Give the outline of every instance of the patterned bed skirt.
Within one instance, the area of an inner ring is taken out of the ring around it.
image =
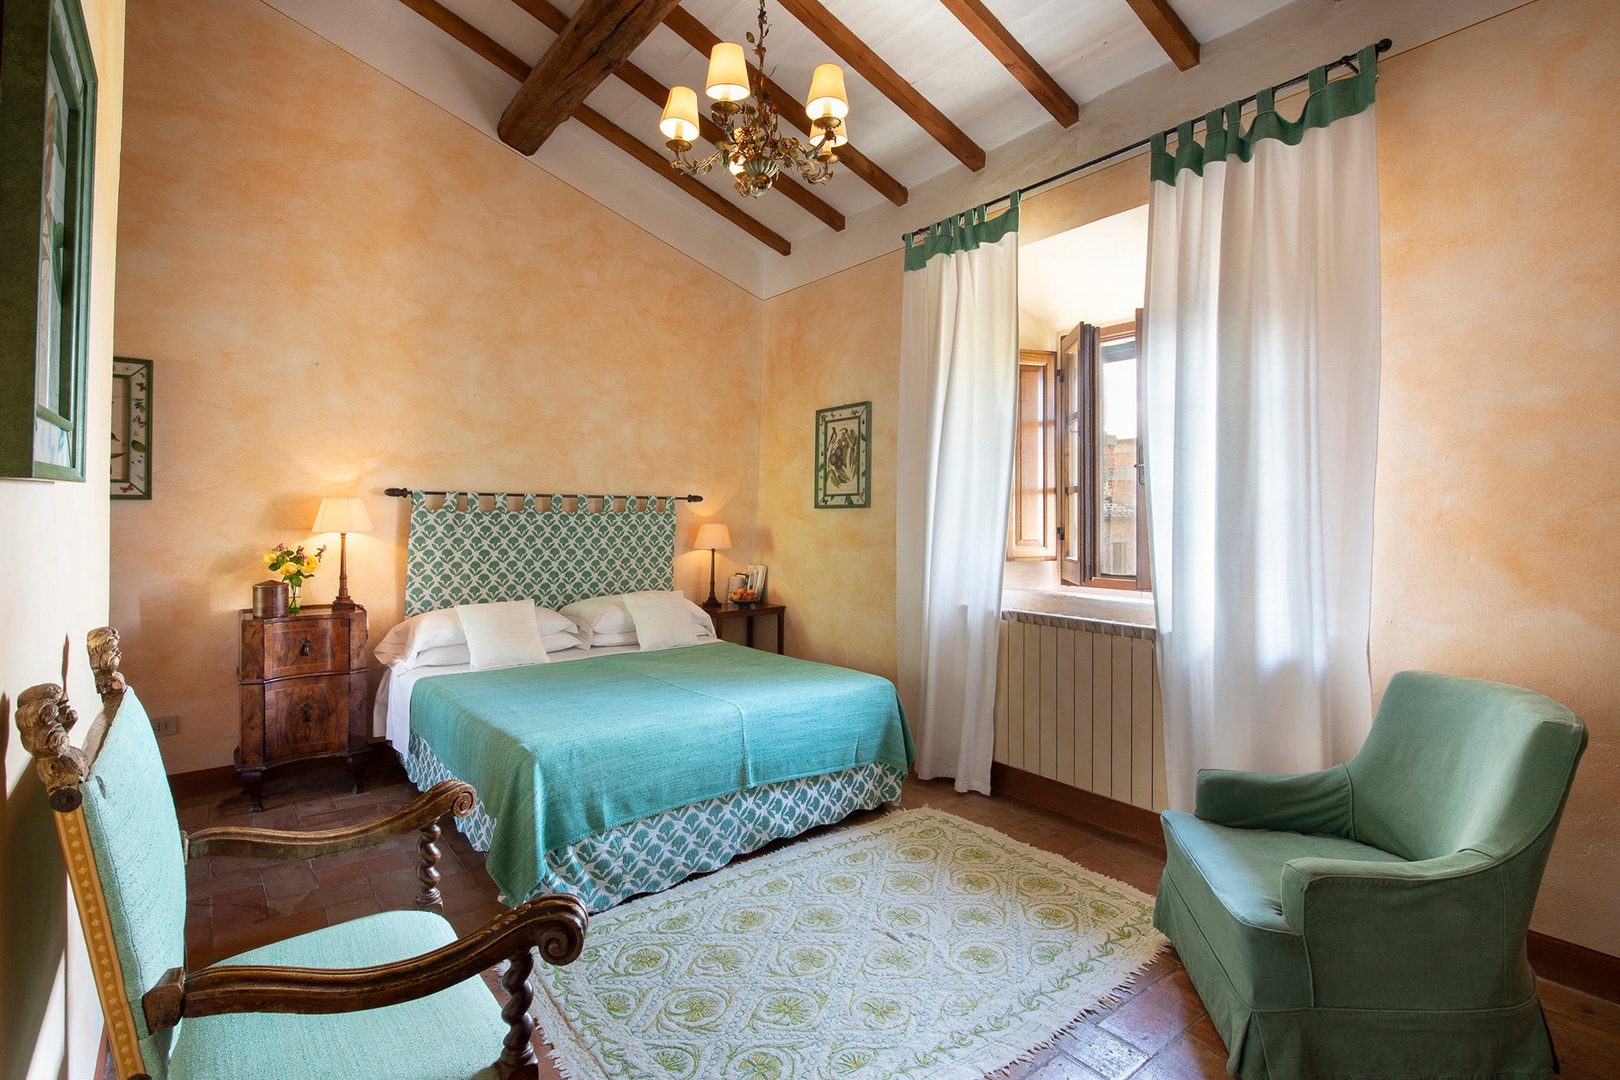
[[[774,840],[799,834],[815,826],[837,822],[854,811],[899,802],[904,774],[886,765],[876,763],[820,776],[769,784],[648,816],[544,853],[541,880],[527,897],[501,900],[514,904],[546,893],[574,894],[593,914],[610,908],[637,894],[662,891],[694,874],[711,871]],[[454,776],[414,732],[410,736],[410,753],[402,758],[408,776],[421,791]],[[452,821],[476,850],[488,852],[496,824],[479,801],[467,817]]]

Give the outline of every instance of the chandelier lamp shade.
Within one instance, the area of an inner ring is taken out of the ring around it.
[[[772,187],[777,176],[794,171],[808,183],[821,184],[832,176],[838,147],[848,142],[846,123],[849,109],[843,71],[837,64],[820,64],[813,73],[805,108],[815,132],[808,144],[779,132],[779,114],[764,83],[768,22],[765,0],[759,0],[758,32],[748,34],[756,60],[751,71],[743,45],[723,41],[712,48],[704,92],[711,99],[710,116],[722,135],[713,154],[697,159],[690,153],[701,128],[697,94],[687,86],[671,87],[659,127],[673,156],[671,167],[688,175],[706,174],[719,165],[731,172],[738,193],[757,198]]]

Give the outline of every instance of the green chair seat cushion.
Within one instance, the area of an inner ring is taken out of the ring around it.
[[[361,1076],[383,1080],[485,1080],[492,1077],[507,1029],[495,998],[480,977],[475,977],[423,999],[367,1011],[325,1015],[264,1013],[234,1014],[190,1019],[183,1021],[168,1068],[171,1080],[343,1080]],[[449,923],[435,913],[395,910],[341,923],[246,952],[220,962],[229,965],[258,964],[327,968],[360,967],[403,960],[452,943],[457,938]]]
[[[1234,828],[1207,822],[1187,813],[1166,811],[1162,816],[1167,855],[1167,876],[1175,881],[1190,916],[1216,955],[1245,959],[1226,968],[1234,989],[1249,1006],[1259,1008],[1294,1008],[1311,1006],[1311,977],[1304,941],[1299,931],[1284,918],[1281,891],[1283,867],[1296,858],[1322,858],[1374,863],[1399,863],[1405,860],[1376,848],[1336,836]]]

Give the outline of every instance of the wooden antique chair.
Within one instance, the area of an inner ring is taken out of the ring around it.
[[[437,823],[444,814],[466,815],[475,803],[471,786],[447,780],[386,817],[358,826],[309,833],[233,827],[181,832],[149,717],[118,670],[118,633],[107,627],[90,634],[90,652],[102,706],[80,750],[67,737],[77,718],[61,686],[34,686],[19,696],[15,722],[48,793],[88,947],[118,1078],[170,1080],[385,1077],[400,1080],[538,1077],[538,1065],[530,1043],[533,948],[554,965],[570,964],[582,949],[588,915],[576,898],[544,896],[498,916],[460,940],[439,912]],[[379,913],[277,942],[192,972],[184,969],[185,860],[211,856],[301,860],[365,848],[415,830],[421,832],[418,910]],[[503,959],[509,962],[502,979],[510,1001],[501,1009],[477,973]]]

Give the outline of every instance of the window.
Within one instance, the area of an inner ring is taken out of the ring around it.
[[[1053,560],[1057,554],[1057,493],[1055,431],[1056,424],[1055,393],[1056,353],[1051,351],[1021,350],[1015,416],[1014,480],[1008,527],[1007,558],[1011,560]]]
[[[1102,328],[1083,323],[1061,339],[1058,361],[1059,492],[1061,520],[1058,530],[1059,563],[1063,583],[1145,590],[1150,589],[1143,477],[1141,468],[1137,379],[1142,315],[1138,310],[1135,321]]]
[[[0,55],[0,81],[7,89],[0,101],[0,174],[9,182],[0,188],[0,280],[7,282],[8,302],[0,312],[0,476],[83,481],[87,449],[107,453],[105,440],[88,444],[84,424],[86,390],[96,75],[78,0],[11,0],[3,3],[7,39]]]

